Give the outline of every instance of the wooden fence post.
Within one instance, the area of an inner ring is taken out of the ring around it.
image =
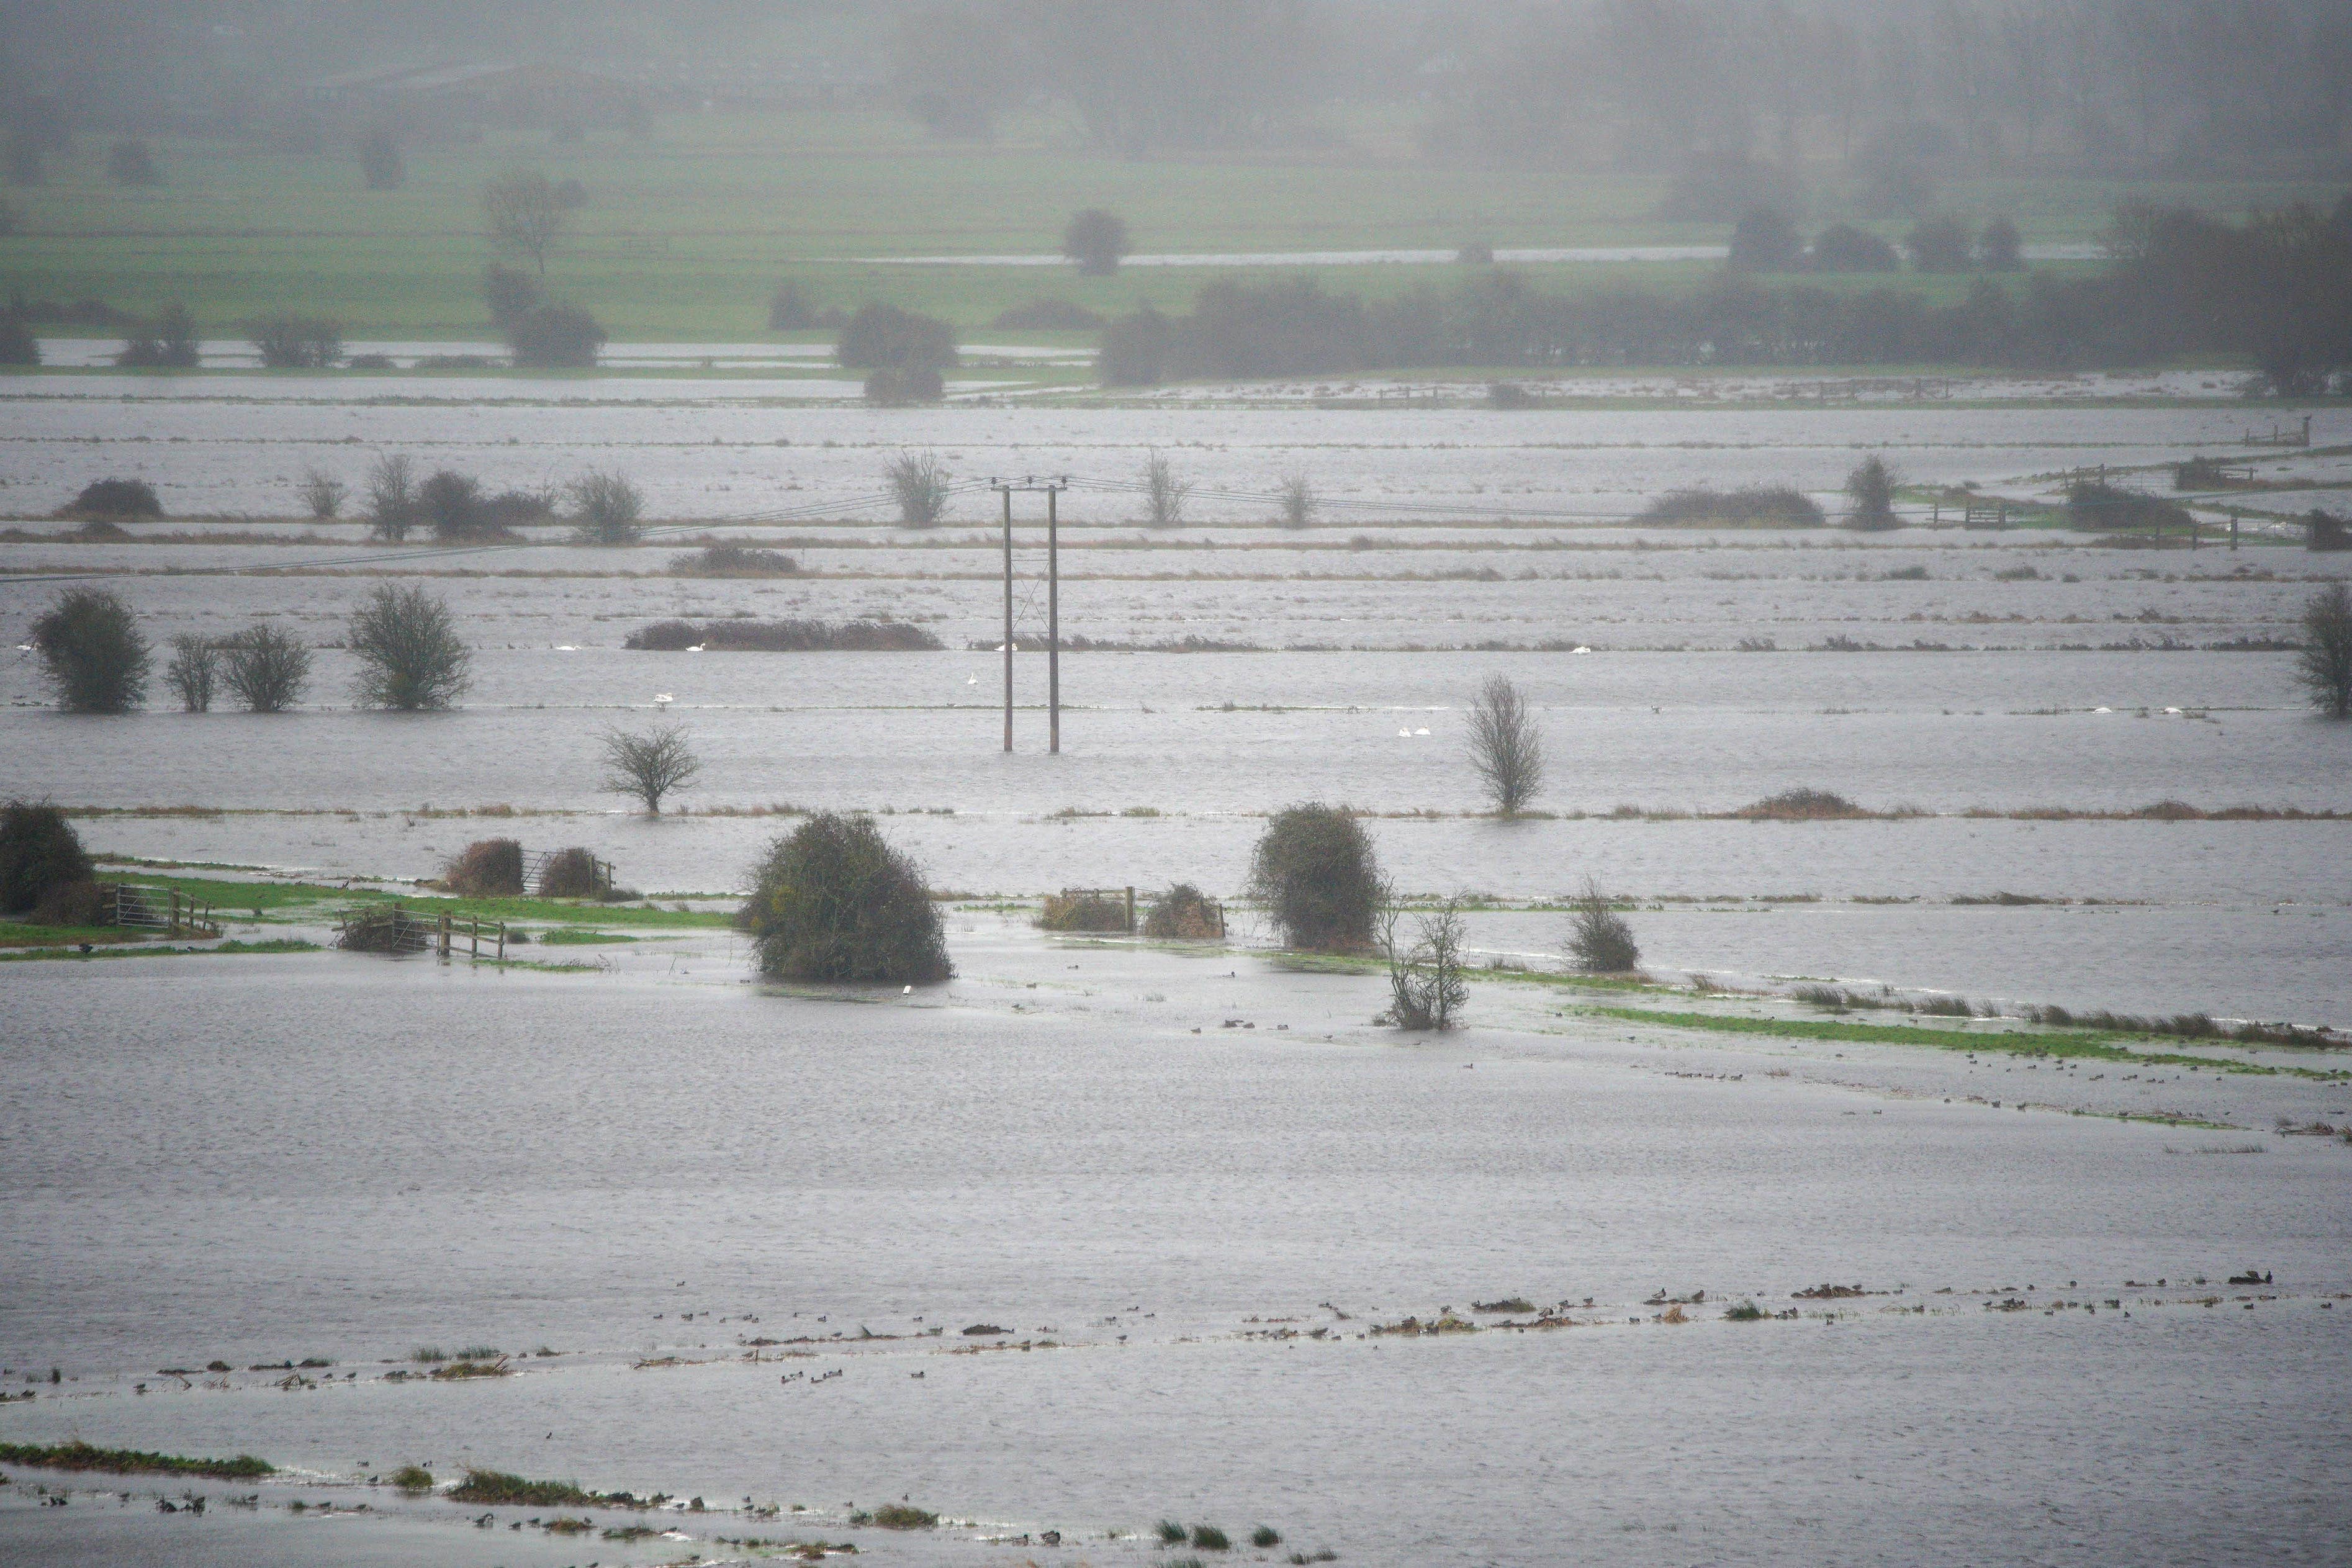
[[[437,934],[438,940],[438,956],[445,961],[451,956],[452,918],[447,912],[439,915]]]
[[[1133,935],[1136,931],[1136,910],[1135,889],[1131,885],[1125,888],[1125,915],[1127,934]]]
[[[497,941],[497,957],[499,962],[503,963],[506,942],[506,923],[502,920],[499,924]]]

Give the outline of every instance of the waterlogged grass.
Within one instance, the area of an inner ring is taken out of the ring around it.
[[[495,1504],[547,1508],[573,1507],[640,1507],[638,1500],[627,1493],[593,1493],[569,1481],[532,1480],[512,1473],[469,1468],[464,1481],[446,1494],[451,1500],[471,1504]]]
[[[274,954],[325,952],[320,944],[303,940],[287,938],[248,942],[236,939],[204,946],[177,946],[141,943],[122,943],[85,953],[76,949],[50,948],[0,952],[0,963],[39,961],[89,961],[143,957]]]
[[[549,945],[580,945],[636,942],[644,939],[634,935],[571,927],[559,927],[546,931],[539,940]]]
[[[53,926],[0,920],[0,949],[47,947],[82,943],[134,943],[143,940],[142,933],[115,926]]]
[[[2126,1042],[2131,1037],[2058,1030],[1958,1030],[1918,1026],[1843,1023],[1824,1019],[1797,1019],[1601,1005],[1580,1009],[1585,1015],[1636,1023],[1729,1034],[1850,1043],[1925,1046],[1951,1050],[2110,1061],[2148,1067],[2171,1066],[2260,1076],[2294,1076],[2322,1081],[2352,1081],[2352,1072],[2290,1068],[2168,1051],[2134,1049]]]
[[[659,908],[647,903],[601,903],[526,897],[446,897],[426,891],[395,892],[293,881],[245,881],[150,873],[136,879],[143,884],[178,889],[185,897],[213,906],[218,919],[320,920],[334,910],[358,904],[398,902],[432,915],[449,913],[453,918],[577,925],[686,929],[724,929],[732,918],[723,911],[694,911]],[[551,933],[546,940],[568,940]]]
[[[274,1465],[247,1454],[227,1459],[184,1457],[129,1449],[100,1448],[78,1440],[61,1445],[43,1446],[0,1443],[0,1461],[61,1470],[202,1477],[226,1479],[250,1479],[275,1473]]]

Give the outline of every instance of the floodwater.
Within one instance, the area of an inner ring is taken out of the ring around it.
[[[740,1561],[820,1538],[886,1564],[1161,1564],[1161,1518],[1360,1563],[2340,1562],[2352,1552],[2344,1379],[2352,1320],[2352,1141],[2284,1131],[2352,1122],[2334,1054],[2182,1045],[2186,1061],[2059,1059],[1622,1016],[1627,1005],[1795,1021],[1800,982],[2023,1005],[2352,1025],[2352,737],[2301,705],[2285,644],[2310,594],[2347,569],[2249,525],[2242,550],[2126,550],[2063,531],[1694,532],[1599,525],[1674,483],[1790,482],[1830,500],[1859,449],[1883,447],[1911,474],[2030,498],[2077,464],[2155,467],[2243,434],[2240,410],[2158,405],[1569,411],[1271,407],[846,409],[773,406],[753,382],[403,383],[399,400],[337,378],[73,376],[10,382],[0,497],[34,520],[100,473],[152,477],[175,519],[110,542],[40,520],[0,555],[0,794],[58,800],[100,855],[373,883],[425,878],[477,837],[591,846],[643,894],[718,909],[805,808],[872,809],[942,890],[956,980],[921,994],[790,994],[758,984],[742,939],[710,926],[531,952],[536,969],[318,952],[0,964],[0,1440],[268,1457],[283,1473],[254,1485],[0,1469],[0,1558],[66,1563],[565,1564]],[[1399,889],[1470,898],[1473,959],[1551,970],[1586,878],[1624,900],[1651,973],[1739,987],[1731,997],[1584,991],[1482,967],[1462,1032],[1432,1038],[1380,1028],[1381,976],[1296,969],[1240,901],[1228,944],[1189,950],[1045,936],[1014,901],[1063,887],[1197,885],[1237,900],[1265,812],[1311,797],[1355,805]],[[1202,637],[1262,651],[1066,653],[1062,756],[1046,756],[1039,532],[1024,511],[1015,753],[1000,752],[1003,600],[986,495],[929,531],[891,527],[865,498],[902,444],[932,447],[960,479],[1031,470],[1126,480],[1157,446],[1202,485],[1186,528],[1143,531],[1118,492],[1066,495],[1061,632],[1131,645]],[[315,463],[355,482],[380,449],[524,486],[619,466],[674,531],[635,548],[388,553],[348,522],[290,522],[292,482]],[[295,712],[60,716],[24,642],[59,576],[112,585],[155,643],[270,621],[313,645],[313,686]],[[345,617],[385,581],[442,594],[478,654],[458,712],[399,718],[351,709]],[[886,616],[922,624],[946,649],[894,655],[630,653],[624,637],[653,619]],[[367,1484],[412,1461],[705,1501],[551,1535],[549,1509],[481,1509]],[[1495,673],[1528,694],[1550,761],[1539,817],[1486,817],[1462,746],[1466,701]],[[601,790],[600,734],[661,715],[688,725],[706,771],[658,820]],[[803,575],[748,582],[674,576],[669,558],[705,528],[792,552]],[[1837,790],[1881,819],[1784,824],[1727,816],[1790,787]],[[2321,412],[2315,453],[2261,451],[2315,496],[2339,494],[2344,415]],[[1307,468],[1333,502],[1313,529],[1276,530],[1260,493]],[[497,1347],[512,1376],[432,1381],[424,1348]],[[902,1496],[947,1522],[905,1534],[853,1521]],[[2266,808],[2241,820],[2150,820],[2159,803]],[[1451,1308],[1477,1332],[1371,1334]],[[1514,1329],[1556,1303],[1575,1326]]]

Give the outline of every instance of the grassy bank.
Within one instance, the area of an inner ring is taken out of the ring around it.
[[[1845,1043],[1919,1046],[1966,1052],[2116,1062],[2140,1067],[2185,1067],[2211,1071],[2264,1076],[2290,1076],[2331,1082],[2352,1081],[2352,1072],[2284,1067],[2172,1051],[2134,1048],[2134,1041],[2156,1038],[2062,1029],[1966,1030],[1919,1026],[1856,1024],[1802,1018],[1793,1019],[1622,1006],[1594,1006],[1579,1009],[1578,1014],[1645,1025],[1742,1036]]]
[[[1723,244],[1729,226],[1659,220],[1664,176],[1443,169],[1351,147],[1312,157],[1118,159],[1069,146],[1050,126],[1009,124],[994,144],[931,142],[898,114],[802,111],[669,115],[645,141],[604,132],[565,147],[540,133],[502,132],[469,143],[410,145],[401,189],[365,192],[351,146],[332,136],[301,153],[227,137],[153,137],[163,184],[137,188],[105,179],[103,142],[87,138],[42,186],[11,191],[25,218],[7,246],[0,285],[38,299],[99,298],[135,310],[181,300],[209,331],[289,307],[339,317],[353,335],[481,336],[487,325],[479,297],[482,184],[517,163],[582,183],[587,201],[548,268],[551,286],[594,312],[616,338],[726,339],[762,334],[770,291],[792,276],[818,307],[883,297],[978,329],[1006,307],[1049,293],[1104,312],[1187,303],[1207,275],[1192,268],[1134,268],[1090,281],[1064,268],[877,268],[860,258],[1054,252],[1068,213],[1097,205],[1121,214],[1141,252],[1213,253],[1383,248],[1452,250],[1474,237],[1501,247]],[[2031,242],[2087,241],[2126,195],[2227,212],[2336,193],[2292,184],[2033,180],[1959,181],[1944,194],[1953,212],[2012,215]],[[1462,269],[1384,267],[1326,269],[1332,286],[1383,296]],[[1657,288],[1714,268],[1559,268],[1594,286],[1630,271]],[[1853,218],[1828,192],[1808,226]],[[1966,279],[1916,279],[1932,291],[1958,292]],[[1909,227],[1905,221],[1864,223],[1892,237]]]
[[[275,1466],[247,1454],[229,1459],[184,1457],[129,1449],[103,1448],[78,1440],[64,1444],[48,1446],[0,1443],[0,1461],[55,1469],[124,1474],[152,1474],[230,1479],[250,1479],[274,1473]]]

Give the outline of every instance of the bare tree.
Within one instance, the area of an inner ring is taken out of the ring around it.
[[[343,482],[314,467],[307,471],[299,488],[300,496],[314,519],[323,521],[336,517],[349,490]]]
[[[495,247],[529,256],[541,278],[545,275],[547,257],[562,237],[569,220],[569,212],[545,174],[533,170],[513,169],[494,178],[484,186],[483,199],[490,239]]]
[[[1308,478],[1303,471],[1285,477],[1277,492],[1283,525],[1292,529],[1303,529],[1313,525],[1318,509],[1318,499]]]
[[[401,542],[418,520],[414,462],[406,454],[394,453],[380,457],[371,468],[367,480],[371,534],[388,542]]]
[[[1183,508],[1192,486],[1176,478],[1172,466],[1163,455],[1154,448],[1149,455],[1144,472],[1144,490],[1149,521],[1152,527],[1171,527],[1181,524]]]
[[[2303,613],[2305,641],[2298,658],[2297,677],[2309,691],[2313,700],[2328,717],[2341,721],[2352,715],[2352,593],[2339,581],[2315,595]]]
[[[634,483],[620,472],[590,471],[565,487],[572,507],[576,539],[579,542],[602,545],[620,545],[633,542],[637,539],[644,498]]]
[[[1586,973],[1614,973],[1633,972],[1639,963],[1639,950],[1628,922],[1615,913],[1595,879],[1588,878],[1583,889],[1572,904],[1575,917],[1567,946],[1570,957]]]
[[[173,656],[164,674],[166,682],[182,701],[185,712],[208,712],[215,691],[218,661],[216,649],[210,640],[194,634],[182,634],[173,637]]]
[[[1122,220],[1103,209],[1088,208],[1071,217],[1061,243],[1064,256],[1076,263],[1080,273],[1087,276],[1111,276],[1130,248],[1127,228]]]
[[[602,739],[608,770],[604,787],[609,792],[632,796],[643,802],[649,813],[658,815],[662,797],[689,784],[701,770],[688,743],[688,732],[683,726],[656,725],[638,734],[615,729],[607,731]]]
[[[218,646],[223,663],[222,681],[250,712],[279,713],[299,701],[307,684],[310,664],[310,651],[295,638],[268,625],[257,625],[221,642]]]
[[[885,472],[900,511],[902,522],[908,526],[929,526],[939,522],[944,512],[950,488],[947,471],[932,452],[904,452],[889,460]]]
[[[1391,1006],[1380,1021],[1408,1031],[1442,1031],[1453,1028],[1467,997],[1463,955],[1466,932],[1456,900],[1449,900],[1433,912],[1416,917],[1414,939],[1409,945],[1400,942],[1400,929],[1405,917],[1391,895],[1383,895],[1381,942],[1391,988]]]
[[[1486,680],[1470,709],[1471,759],[1500,816],[1511,816],[1533,800],[1541,788],[1544,766],[1541,739],[1525,699],[1509,679],[1498,675]]]

